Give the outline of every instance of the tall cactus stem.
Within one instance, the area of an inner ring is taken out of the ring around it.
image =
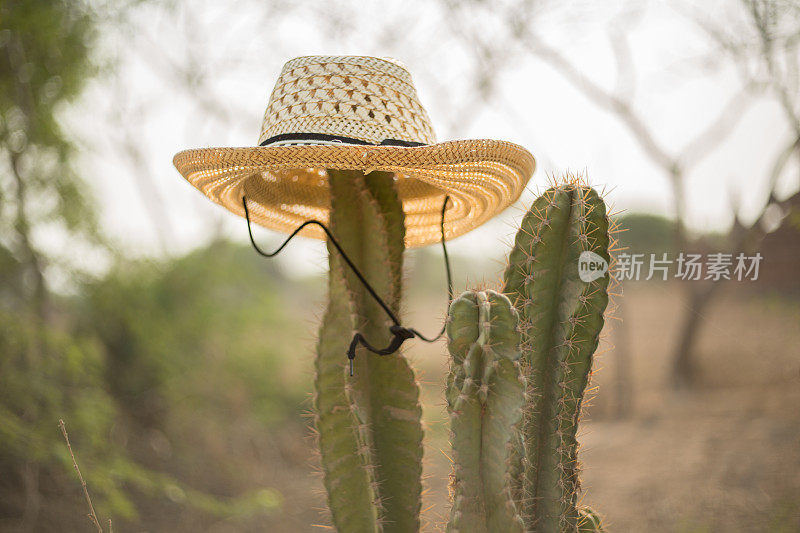
[[[595,191],[578,179],[553,186],[537,199],[523,219],[504,277],[504,292],[520,312],[520,323],[522,358],[528,383],[529,401],[514,454],[512,491],[521,504],[527,530],[538,532],[576,531],[583,520],[576,506],[579,488],[576,432],[584,395],[590,374],[593,355],[598,345],[608,299],[609,273],[585,282],[579,275],[579,262],[582,252],[591,252],[609,264],[609,223],[604,203]]]
[[[347,377],[345,353],[355,331],[360,331],[374,346],[385,346],[389,340],[389,319],[329,244],[329,305],[324,317],[317,350],[316,406],[323,476],[334,526],[340,531],[366,531],[405,532],[418,530],[421,494],[422,429],[418,387],[412,369],[400,353],[379,357],[360,348],[355,361],[355,376]],[[395,191],[391,173],[328,170],[331,195],[330,230],[370,284],[395,313],[399,312],[405,231],[403,210]]]
[[[524,402],[525,382],[518,363],[519,351],[518,314],[506,297],[493,291],[471,292],[465,293],[452,303],[449,311],[447,329],[451,357],[446,394],[451,423],[453,452],[453,499],[448,530],[473,533],[506,532],[522,532],[525,527],[511,495],[509,471],[513,436],[521,419]]]

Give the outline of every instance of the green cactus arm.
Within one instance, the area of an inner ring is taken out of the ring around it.
[[[529,399],[513,472],[524,472],[522,479],[516,478],[514,489],[522,506],[528,529],[541,532],[572,531],[578,525],[577,494],[579,489],[576,434],[581,405],[591,368],[592,356],[597,346],[607,300],[608,275],[587,283],[580,279],[578,265],[581,252],[592,251],[608,262],[609,230],[604,204],[595,191],[576,181],[552,187],[536,200],[524,218],[506,269],[504,292],[521,312],[522,349],[529,385]]]
[[[365,190],[361,192],[364,200],[372,205],[373,212],[376,208],[381,214],[386,230],[386,241],[388,245],[385,253],[388,258],[388,263],[390,275],[388,286],[391,293],[391,299],[394,303],[393,311],[397,313],[402,293],[403,260],[405,233],[405,216],[393,184],[394,178],[392,173],[380,172],[371,172],[364,180]]]
[[[473,292],[467,291],[451,303],[448,314],[446,330],[448,343],[448,350],[451,356],[450,364],[458,367],[462,366],[471,347],[475,345],[480,335],[479,327],[480,313],[477,303],[477,295]]]
[[[328,496],[328,503],[334,525],[340,531],[377,532],[379,523],[378,498],[369,464],[370,459],[360,422],[347,395],[345,386],[346,374],[344,354],[351,340],[355,314],[345,285],[344,262],[333,253],[330,262],[329,287],[329,305],[325,313],[320,331],[315,362],[315,401],[316,423],[323,473],[323,480]]]
[[[377,356],[360,347],[355,362],[355,374],[346,384],[351,404],[363,426],[365,443],[369,458],[367,467],[374,479],[374,489],[378,497],[379,524],[384,531],[415,531],[419,529],[419,514],[421,505],[422,435],[419,389],[412,370],[404,357],[399,353],[387,356]],[[361,172],[328,170],[331,193],[331,230],[368,281],[395,313],[399,311],[400,289],[404,243],[404,214],[394,189],[392,174],[374,172],[366,176]],[[390,338],[388,327],[391,323],[385,312],[368,294],[352,272],[345,272],[346,287],[355,312],[355,327],[375,346],[386,346]]]
[[[516,362],[505,359],[500,359],[492,381],[496,386],[490,386],[487,405],[487,410],[490,415],[483,432],[484,468],[487,488],[486,493],[489,531],[522,531],[524,527],[519,511],[513,499],[509,484],[510,454],[510,444],[522,416],[522,407],[524,403],[524,379]]]
[[[518,316],[506,297],[493,291],[465,293],[452,303],[448,318],[448,345],[451,356],[451,369],[446,394],[451,421],[454,468],[453,485],[453,501],[448,530],[470,532],[523,531],[523,526],[509,489],[510,444],[521,419],[525,387],[517,361],[519,336],[517,329]]]
[[[480,452],[481,438],[481,406],[477,396],[477,387],[471,379],[464,384],[466,378],[463,367],[454,371],[454,382],[447,394],[451,421],[453,456],[453,502],[447,530],[453,532],[459,531],[481,533],[488,532],[481,478]],[[481,350],[477,345],[469,353],[470,358],[477,357],[476,353]]]

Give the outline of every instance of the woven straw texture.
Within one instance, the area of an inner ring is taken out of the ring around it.
[[[339,57],[323,57],[314,56],[296,58],[286,63],[272,93],[264,118],[259,144],[270,137],[283,133],[314,132],[345,136],[378,144],[386,138],[434,144],[436,140],[429,118],[419,101],[409,73],[395,61],[361,56]]]
[[[526,149],[509,142],[490,140],[466,140],[437,143],[427,114],[419,102],[409,73],[396,61],[361,56],[331,57],[312,56],[293,59],[284,66],[266,110],[259,143],[277,135],[311,133],[343,136],[378,145],[385,139],[425,143],[418,147],[379,146],[295,141],[288,145],[235,148],[208,148],[182,151],[175,156],[174,165],[187,180],[215,202],[243,217],[242,196],[246,195],[253,223],[288,233],[310,218],[327,223],[330,200],[326,169],[394,172],[397,190],[406,215],[406,247],[425,245],[440,241],[440,215],[445,195],[452,197],[445,218],[445,235],[448,240],[474,229],[504,209],[518,198],[535,168],[534,158]],[[321,239],[325,236],[320,229],[311,226],[302,234]]]

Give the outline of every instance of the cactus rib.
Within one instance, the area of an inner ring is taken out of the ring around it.
[[[324,356],[338,357],[338,368],[327,371],[325,378],[333,384],[329,387],[320,386],[323,377],[318,375],[317,402],[321,445],[327,440],[338,444],[340,450],[358,451],[359,464],[321,446],[323,470],[334,525],[341,531],[418,531],[421,500],[421,478],[422,436],[419,390],[412,370],[402,355],[376,356],[361,348],[355,361],[355,377],[347,379],[344,368],[346,347],[355,331],[359,331],[374,345],[387,345],[389,338],[388,317],[350,271],[344,271],[336,252],[330,252],[330,302],[326,319],[338,320],[336,331],[323,325],[318,352],[318,373]],[[399,310],[405,230],[402,207],[395,193],[392,173],[373,172],[367,176],[357,171],[328,170],[331,195],[331,230],[370,284],[396,314]],[[336,417],[324,408],[334,395],[351,418]],[[337,460],[362,474],[337,470]],[[320,423],[327,417],[333,421],[328,425]],[[337,497],[337,491],[351,496]],[[350,317],[349,322],[339,315]],[[342,394],[347,401],[342,405]]]
[[[521,419],[525,387],[518,363],[519,351],[518,315],[506,297],[493,291],[477,292],[470,291],[455,300],[450,307],[447,328],[451,358],[451,369],[448,378],[447,400],[451,423],[453,452],[453,500],[448,531],[477,532],[523,532],[523,525],[510,492],[508,471],[512,438]]]
[[[330,302],[323,319],[317,348],[315,390],[316,427],[323,471],[323,480],[327,490],[329,507],[334,524],[340,531],[378,531],[378,498],[369,464],[370,459],[362,426],[346,392],[345,385],[346,376],[342,358],[350,341],[350,333],[354,328],[354,313],[350,296],[346,293],[344,263],[337,255],[330,254],[329,293]]]
[[[530,401],[524,417],[522,432],[515,453],[514,472],[523,474],[515,479],[513,490],[522,505],[527,530],[541,532],[575,531],[581,519],[577,507],[577,493],[579,489],[576,433],[583,398],[590,373],[592,359],[604,321],[603,314],[608,301],[608,275],[586,283],[579,278],[579,257],[583,251],[592,251],[609,263],[609,224],[604,204],[595,191],[576,179],[550,188],[536,200],[524,218],[506,269],[504,292],[514,303],[521,315],[522,355],[528,381]]]

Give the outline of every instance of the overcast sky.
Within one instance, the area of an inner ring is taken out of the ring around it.
[[[170,162],[175,152],[191,147],[255,145],[270,92],[284,62],[298,54],[396,56],[409,67],[440,140],[456,138],[493,138],[514,141],[528,148],[538,160],[538,168],[521,203],[480,229],[452,242],[454,253],[501,255],[514,230],[514,221],[548,174],[586,170],[593,185],[607,190],[607,199],[618,209],[670,214],[672,202],[666,175],[648,159],[617,118],[593,104],[557,71],[522,49],[499,50],[502,66],[496,77],[498,88],[486,102],[473,102],[470,81],[476,69],[469,43],[454,37],[462,29],[486,26],[486,36],[504,35],[503,21],[478,13],[459,19],[435,2],[398,2],[300,2],[284,3],[190,1],[168,10],[152,6],[141,8],[127,27],[104,33],[98,51],[101,57],[123,59],[116,71],[99,77],[76,107],[65,114],[68,125],[84,147],[80,167],[101,203],[104,230],[119,245],[137,255],[177,254],[202,244],[217,233],[246,240],[244,221],[208,201],[182,179]],[[683,147],[714,118],[740,85],[735,69],[721,60],[715,69],[697,67],[699,58],[708,57],[710,46],[707,36],[687,18],[686,9],[651,1],[640,16],[623,17],[612,2],[604,9],[595,2],[576,2],[545,9],[529,21],[544,40],[567,56],[582,72],[604,87],[614,87],[618,72],[608,37],[609,22],[624,29],[635,71],[635,107],[663,145],[675,151]],[[690,225],[694,229],[724,229],[730,222],[729,199],[732,192],[740,194],[746,214],[754,214],[763,200],[767,168],[791,136],[777,105],[765,98],[742,107],[742,117],[724,143],[688,176]],[[292,247],[281,261],[296,271],[311,272],[324,266],[322,243],[307,240]],[[706,3],[704,12],[724,16],[721,3]],[[796,179],[785,179],[784,194],[797,187]],[[277,234],[264,229],[258,238],[278,240]],[[192,91],[187,91],[186,78],[200,80]],[[634,19],[630,29],[621,21]]]

